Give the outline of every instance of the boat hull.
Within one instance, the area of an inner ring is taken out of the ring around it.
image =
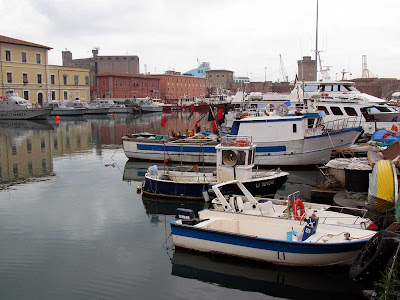
[[[9,110],[11,111],[4,110],[6,111],[0,111],[0,119],[3,120],[46,120],[50,113],[50,110],[37,108],[38,109],[32,108],[34,109]]]
[[[339,235],[348,231],[355,239],[348,241],[344,240],[336,242],[315,241],[313,242],[299,241],[266,237],[263,232],[270,231],[268,235],[275,235],[286,228],[290,231],[299,226],[299,221],[278,219],[256,216],[218,212],[204,210],[199,212],[199,216],[203,221],[195,225],[187,225],[178,220],[171,222],[171,232],[175,247],[191,249],[203,252],[212,252],[260,261],[271,262],[275,264],[297,266],[311,266],[346,265],[351,264],[367,241],[375,234],[367,230],[348,228],[332,225],[318,225],[317,231],[321,231],[322,237],[329,236],[325,232]],[[234,233],[228,228],[236,228]],[[251,235],[245,233],[251,231]],[[216,222],[216,225],[211,225]]]
[[[201,182],[179,182],[157,179],[159,178],[152,178],[146,175],[142,188],[143,194],[146,195],[161,197],[166,198],[194,200],[204,201],[203,190],[207,191],[211,190],[212,185],[217,183]],[[270,178],[269,177],[259,178],[249,181],[244,181],[242,182],[245,186],[253,195],[263,197],[273,197],[277,191],[287,180],[287,173]],[[230,184],[225,186],[224,185],[222,192],[225,194],[242,194],[236,184]]]
[[[304,165],[325,164],[330,160],[331,150],[347,148],[356,140],[362,130],[360,126],[356,128],[345,129],[329,134],[324,134],[299,140],[267,142],[253,141],[257,145],[255,156],[255,164],[269,166],[283,166]],[[171,161],[191,163],[200,163],[215,164],[216,160],[216,151],[215,147],[217,143],[200,144],[200,142],[195,143],[161,142],[146,141],[127,138],[123,138],[123,146],[125,154],[128,158],[163,161],[168,157]]]
[[[132,108],[130,107],[110,107],[108,113],[117,114],[130,114],[132,112]]]
[[[85,112],[85,114],[108,114],[109,112],[109,108],[90,108],[89,106]]]
[[[83,116],[86,110],[87,109],[53,109],[50,114],[50,116]]]

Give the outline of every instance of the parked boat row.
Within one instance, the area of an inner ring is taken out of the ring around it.
[[[65,101],[61,102],[55,101],[44,102],[42,107],[35,107],[28,101],[20,97],[14,93],[9,93],[5,96],[0,98],[0,119],[7,120],[30,120],[45,119],[49,116],[81,116],[91,114],[129,114],[133,112],[132,108],[124,105],[114,103],[113,101],[105,99],[99,99],[93,100],[90,104],[76,100],[72,101]]]
[[[350,146],[359,136],[362,130],[356,120],[351,118],[327,122],[323,122],[324,112],[319,111],[311,112],[299,115],[290,113],[286,115],[279,114],[250,117],[235,120],[229,133],[232,136],[249,136],[256,146],[255,157],[255,164],[260,165],[278,166],[287,165],[310,165],[328,163],[332,149],[341,149]],[[122,138],[125,155],[129,158],[136,159],[148,159],[162,161],[167,158],[173,161],[195,163],[216,163],[216,147],[219,142],[217,136],[203,136],[199,135],[183,139],[167,136],[158,137],[151,134],[130,134]]]

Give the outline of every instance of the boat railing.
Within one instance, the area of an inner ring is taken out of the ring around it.
[[[336,211],[336,212],[348,214],[347,216],[339,217],[341,216],[327,217],[321,217],[317,215],[319,218],[319,223],[324,223],[328,221],[330,219],[341,220],[345,221],[346,219],[349,220],[353,220],[353,225],[357,223],[360,219],[364,219],[368,220],[366,217],[368,211],[367,209],[350,207],[336,206],[329,206],[330,211]],[[364,222],[360,222],[360,226],[364,229],[366,229],[367,224]],[[349,214],[349,210],[351,213],[353,214]]]
[[[332,132],[348,128],[353,128],[359,126],[361,122],[361,118],[359,117],[350,117],[348,118],[338,119],[326,122],[323,124],[325,131]]]
[[[251,145],[252,141],[252,137],[246,136],[223,136],[220,142],[221,146],[226,146],[231,147],[229,146],[240,147],[245,147]]]

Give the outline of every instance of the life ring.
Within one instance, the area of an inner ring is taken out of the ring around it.
[[[234,142],[234,146],[243,147],[250,145],[248,144],[250,143],[246,140],[242,139],[243,140],[235,140]]]
[[[242,114],[241,119],[248,117],[250,117],[250,113],[248,112],[246,112]]]
[[[264,111],[264,115],[267,116],[269,116],[269,114],[266,108]]]
[[[396,233],[384,230],[380,230],[365,244],[361,251],[355,259],[350,269],[349,276],[353,279],[374,280],[378,278],[380,274],[379,270],[383,272],[392,254],[395,250],[397,245],[396,240],[392,238],[396,236]]]
[[[303,203],[300,199],[296,198],[293,204],[293,210],[294,218],[297,220],[304,220],[305,216],[305,208]]]

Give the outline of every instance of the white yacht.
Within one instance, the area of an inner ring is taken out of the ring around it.
[[[357,90],[354,83],[350,81],[336,81],[331,79],[327,71],[322,71],[322,81],[314,81],[296,82],[294,88],[289,95],[285,94],[271,94],[251,93],[247,95],[239,91],[232,102],[238,107],[237,111],[243,112],[244,111],[248,112],[252,115],[261,115],[284,103],[294,110],[298,110],[303,109],[308,99],[309,105],[313,108],[325,112],[324,122],[346,119],[350,117],[354,117],[358,119],[365,133],[371,134],[380,129],[390,129],[393,124],[400,127],[400,113],[397,108],[389,105],[387,101],[361,92]],[[226,119],[226,127],[230,128],[233,118],[231,113]]]
[[[47,109],[38,107],[32,107],[32,105],[29,101],[18,96],[18,94],[9,92],[6,96],[0,98],[0,119],[6,120],[10,120],[45,119],[49,116],[51,109]]]
[[[366,133],[372,133],[379,129],[391,128],[392,124],[400,125],[400,112],[394,107],[388,105],[387,101],[361,92],[357,90],[354,83],[350,81],[336,81],[332,80],[327,72],[322,72],[324,78],[320,81],[298,82],[295,86],[291,93],[291,104],[294,105],[302,103],[306,100],[312,100],[314,108],[324,111],[326,115],[324,118],[325,121],[329,121],[351,117],[359,117],[361,125]]]

